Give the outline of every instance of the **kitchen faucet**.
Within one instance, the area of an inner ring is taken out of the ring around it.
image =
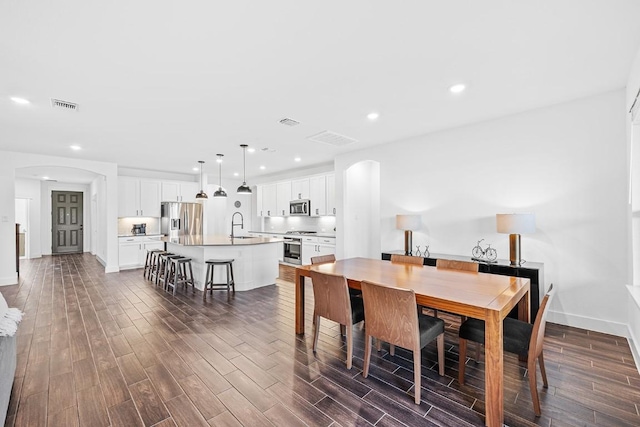
[[[238,225],[243,229],[244,228],[244,224],[243,216],[241,212],[237,211],[232,215],[231,234],[231,239],[235,238],[234,237],[234,227]],[[241,219],[239,220],[241,221],[240,223],[236,223],[234,222],[236,214],[239,214]]]

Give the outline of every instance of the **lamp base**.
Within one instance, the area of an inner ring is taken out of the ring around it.
[[[405,230],[405,242],[404,247],[405,255],[412,255],[412,231],[410,230]]]
[[[510,252],[510,265],[519,266],[521,265],[521,255],[520,234],[509,234]]]

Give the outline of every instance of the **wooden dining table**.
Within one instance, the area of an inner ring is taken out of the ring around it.
[[[441,269],[429,266],[405,264],[366,258],[350,258],[324,264],[300,266],[296,268],[295,296],[295,334],[305,334],[305,314],[304,309],[305,293],[304,278],[309,277],[312,270],[345,276],[350,287],[360,289],[362,280],[385,285],[415,290],[417,304],[485,321],[485,400],[486,414],[485,425],[490,426],[502,426],[504,419],[503,352],[503,320],[514,307],[518,307],[518,317],[522,320],[529,321],[529,298],[530,283],[529,279],[480,273]]]

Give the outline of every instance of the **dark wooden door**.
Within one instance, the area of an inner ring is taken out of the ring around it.
[[[83,192],[52,191],[52,254],[73,253],[79,253],[83,252]]]

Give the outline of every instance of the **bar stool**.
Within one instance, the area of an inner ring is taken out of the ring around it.
[[[147,280],[151,280],[154,271],[157,265],[157,258],[160,253],[165,253],[165,251],[161,249],[152,249],[147,251],[144,269],[143,271],[143,275]]]
[[[203,296],[203,300],[206,300],[206,294],[207,290],[210,290],[212,295],[214,289],[226,289],[228,293],[231,288],[235,294],[235,285],[233,273],[233,268],[232,264],[235,259],[228,259],[224,260],[218,259],[211,259],[206,261],[207,269],[204,282]],[[226,266],[226,273],[227,279],[226,283],[214,283],[214,274],[215,266],[219,266]]]
[[[167,277],[165,290],[168,290],[169,286],[173,287],[173,295],[175,295],[178,285],[183,284],[185,287],[185,291],[189,284],[192,286],[192,290],[195,294],[195,287],[192,267],[191,258],[181,257],[171,257],[167,259],[170,264],[167,268],[169,272]]]
[[[162,284],[162,288],[166,290],[169,278],[170,266],[170,260],[174,258],[179,258],[182,256],[177,255],[167,252],[167,253],[159,255],[158,260],[158,268],[156,278],[156,285]]]

